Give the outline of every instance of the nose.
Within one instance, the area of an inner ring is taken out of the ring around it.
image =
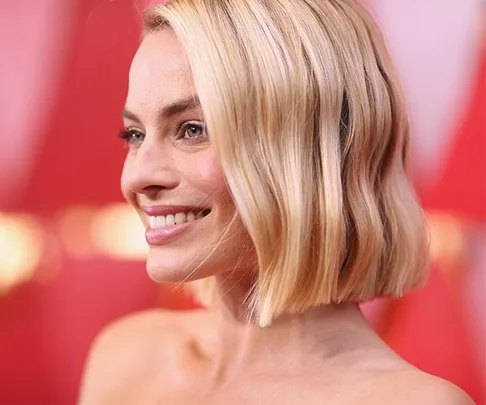
[[[124,194],[131,193],[138,195],[144,195],[150,199],[157,199],[162,191],[175,188],[179,183],[179,178],[171,151],[160,144],[146,139],[137,150],[129,153],[126,158],[122,176],[122,189]]]

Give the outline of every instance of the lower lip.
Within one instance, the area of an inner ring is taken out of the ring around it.
[[[163,245],[168,243],[176,237],[189,230],[192,226],[201,219],[198,219],[193,221],[180,224],[171,225],[159,228],[147,228],[145,234],[146,241],[150,245]]]

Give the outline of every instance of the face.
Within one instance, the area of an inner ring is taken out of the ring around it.
[[[123,114],[124,130],[122,137],[126,140],[128,149],[122,176],[122,190],[126,199],[138,212],[146,228],[146,239],[150,247],[147,262],[147,270],[155,281],[178,282],[196,279],[233,270],[240,270],[248,265],[248,261],[242,259],[242,254],[248,247],[249,238],[236,212],[220,166],[206,130],[203,113],[198,101],[189,65],[177,39],[169,28],[145,36],[134,58],[130,71],[128,96]]]

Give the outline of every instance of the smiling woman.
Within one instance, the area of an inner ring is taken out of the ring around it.
[[[129,146],[122,177],[122,189],[126,198],[136,209],[147,227],[146,238],[150,246],[147,265],[150,276],[157,281],[183,282],[230,270],[238,260],[241,250],[233,247],[250,240],[240,221],[235,220],[235,207],[227,187],[224,174],[209,139],[203,113],[192,78],[191,69],[175,35],[169,30],[145,37],[134,59],[130,73],[130,86],[123,115],[125,128],[121,134]],[[225,242],[219,240],[230,222],[234,222],[231,232],[232,237]],[[218,250],[210,254],[217,245]]]
[[[252,0],[244,2],[209,0],[174,0],[151,9],[146,15],[144,36],[131,66],[122,137],[129,146],[121,180],[126,200],[136,209],[146,228],[148,274],[156,281],[178,283],[199,280],[196,293],[209,309],[185,313],[153,312],[134,315],[111,326],[98,337],[87,365],[81,404],[296,404],[344,403],[349,404],[469,404],[468,398],[451,384],[420,372],[394,354],[375,334],[361,314],[357,303],[381,296],[399,296],[425,280],[428,260],[428,246],[423,216],[405,172],[409,138],[407,119],[395,74],[382,40],[368,14],[351,0]]]

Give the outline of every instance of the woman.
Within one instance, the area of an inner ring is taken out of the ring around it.
[[[183,283],[196,280],[196,294],[210,309],[179,314],[156,310],[128,317],[107,328],[96,341],[87,365],[80,402],[84,405],[113,404],[419,404],[471,404],[470,399],[455,386],[417,370],[393,353],[364,321],[357,303],[380,296],[398,296],[424,281],[429,257],[423,216],[405,173],[409,133],[402,97],[384,44],[369,16],[351,0],[177,0],[152,8],[146,16],[144,37],[131,66],[122,137],[129,146],[122,176],[122,191],[147,227],[146,238],[150,248],[146,265],[151,278],[159,282]]]

